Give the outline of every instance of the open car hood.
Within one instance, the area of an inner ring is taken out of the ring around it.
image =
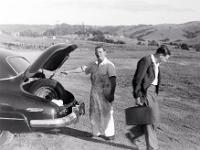
[[[64,62],[68,59],[70,53],[77,48],[77,45],[73,44],[70,45],[63,43],[59,44],[56,44],[52,46],[51,46],[44,51],[29,67],[26,71],[25,74],[26,77],[30,77],[32,76],[40,70],[38,69],[44,69],[50,71],[54,71],[62,66]]]

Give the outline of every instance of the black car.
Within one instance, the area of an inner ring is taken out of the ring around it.
[[[77,101],[72,93],[66,90],[63,85],[53,78],[56,70],[61,67],[64,62],[68,59],[70,53],[75,50],[77,46],[73,44],[69,45],[61,43],[51,46],[44,51],[31,65],[28,60],[21,56],[16,55],[11,50],[0,49],[0,130],[7,130],[13,132],[23,132],[32,131],[39,128],[55,128],[64,127],[73,123],[77,122],[80,115],[83,115],[85,111],[84,104]],[[44,72],[47,71],[53,73],[47,78]],[[63,105],[58,105],[55,101],[62,101]]]

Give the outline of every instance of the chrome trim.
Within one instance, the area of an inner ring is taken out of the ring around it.
[[[15,76],[10,77],[6,78],[0,78],[0,81],[7,80],[15,79],[16,78],[23,74],[24,73],[19,73],[21,74],[18,74]]]
[[[0,119],[5,120],[23,120],[25,119],[13,118],[6,118],[0,117]]]
[[[38,127],[49,128],[53,128],[64,127],[73,123],[73,122],[75,123],[78,118],[79,117],[77,113],[73,112],[67,116],[60,118],[53,119],[41,120],[30,120],[30,126],[33,127]]]
[[[72,102],[66,105],[63,106],[66,108],[67,108],[71,106],[73,106],[73,103],[74,105],[76,101],[75,98]]]
[[[41,108],[35,108],[37,107],[33,108],[26,108],[26,111],[31,112],[43,112],[45,110]]]
[[[84,115],[85,109],[84,103],[80,104],[82,105],[77,105],[74,107],[72,107],[72,113],[64,117],[60,118],[53,119],[39,120],[30,120],[30,126],[33,127],[38,127],[49,128],[53,128],[64,127],[73,123],[77,123],[79,119],[80,114],[81,115]]]

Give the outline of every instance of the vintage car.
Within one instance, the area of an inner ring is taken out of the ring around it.
[[[53,79],[56,72],[68,58],[70,53],[75,50],[77,46],[73,44],[69,45],[61,43],[48,47],[31,65],[28,60],[23,57],[18,55],[10,50],[0,49],[0,131],[8,131],[16,133],[21,132],[33,131],[38,129],[49,128],[55,128],[64,127],[71,124],[76,123],[80,115],[83,115],[85,111],[84,104],[77,101],[71,92],[67,91],[57,80]],[[52,73],[48,78],[44,71]],[[59,105],[55,101],[62,101],[63,104]]]

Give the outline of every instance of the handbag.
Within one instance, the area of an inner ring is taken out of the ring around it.
[[[125,113],[126,123],[128,125],[140,125],[149,124],[153,124],[154,120],[153,122],[153,113],[151,108],[146,106],[133,106],[135,107],[130,107],[125,109]]]

